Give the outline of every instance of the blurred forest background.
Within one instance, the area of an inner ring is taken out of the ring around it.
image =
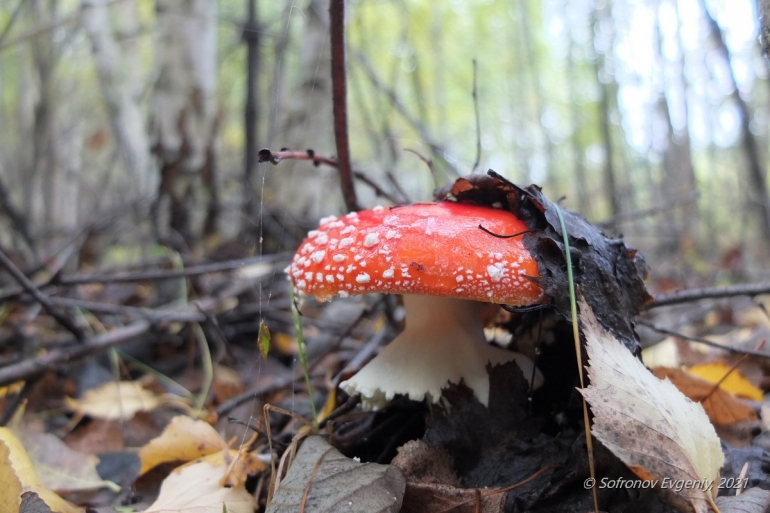
[[[770,93],[768,65],[759,52],[756,5],[750,0],[479,0],[473,1],[353,0],[347,3],[347,67],[350,144],[354,168],[379,189],[359,179],[356,185],[361,206],[430,200],[432,189],[465,174],[492,168],[516,183],[539,183],[552,200],[565,196],[565,205],[643,249],[656,275],[686,281],[698,275],[709,282],[770,278],[770,205],[767,182]],[[55,255],[73,269],[116,264],[171,249],[184,255],[222,259],[292,250],[322,215],[344,213],[337,170],[303,161],[284,161],[277,166],[257,162],[258,148],[312,150],[319,156],[334,157],[328,4],[327,0],[0,0],[0,245],[26,269]]]

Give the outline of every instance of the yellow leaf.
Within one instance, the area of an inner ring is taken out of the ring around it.
[[[21,495],[26,492],[33,492],[55,513],[83,513],[82,509],[75,506],[66,501],[46,487],[41,481],[30,459],[21,443],[9,429],[0,427],[0,513],[16,513],[21,503]]]
[[[25,426],[18,426],[14,433],[28,450],[28,454],[36,469],[41,480],[47,488],[59,492],[67,492],[93,490],[105,487],[119,493],[120,487],[114,483],[101,479],[96,469],[100,459],[93,455],[83,454],[72,449],[56,436],[52,434],[38,432]]]
[[[86,392],[81,399],[64,398],[68,407],[81,415],[96,418],[111,420],[130,420],[139,411],[149,411],[157,407],[161,402],[160,398],[144,388],[137,382],[123,382],[109,382],[101,386]]]
[[[272,337],[272,341],[275,348],[281,355],[294,355],[298,353],[298,345],[296,339],[292,336],[285,333],[279,332]]]
[[[188,462],[203,456],[218,452],[227,449],[227,444],[213,427],[204,421],[191,419],[185,416],[177,416],[168,424],[160,436],[153,439],[139,451],[139,457],[142,463],[140,475],[163,463],[178,461]]]
[[[764,397],[763,391],[756,387],[736,369],[731,371],[731,366],[721,362],[714,362],[712,363],[700,364],[687,368],[688,372],[713,384],[718,383],[723,377],[729,373],[726,379],[719,384],[720,388],[735,395],[756,401],[763,401]]]
[[[158,498],[144,513],[167,513],[171,512],[202,513],[253,513],[257,505],[253,496],[246,491],[243,485],[228,487],[224,487],[219,484],[227,469],[226,465],[215,465],[206,460],[178,468],[167,477],[162,484]]]
[[[651,370],[660,379],[668,378],[686,397],[701,404],[712,423],[718,426],[725,426],[737,422],[749,420],[755,420],[757,416],[753,409],[738,398],[720,388],[714,389],[714,384],[708,382],[687,372],[677,368],[658,367]]]
[[[719,472],[724,460],[719,439],[702,406],[687,399],[671,382],[659,380],[616,339],[599,325],[587,303],[581,299],[580,307],[581,319],[590,363],[588,370],[591,385],[581,391],[594,412],[593,435],[641,478],[657,482],[665,499],[700,513],[706,513],[713,507],[719,481]],[[680,480],[689,480],[703,484],[693,488],[677,490],[671,483]]]
[[[185,465],[192,465],[202,462],[207,462],[217,466],[223,466],[228,469],[220,481],[220,486],[230,487],[243,485],[249,476],[258,474],[266,469],[266,464],[255,454],[247,452],[242,448],[238,450],[234,449],[229,449],[221,451],[205,456]]]
[[[0,399],[4,399],[9,396],[16,395],[21,391],[25,383],[24,381],[19,381],[0,388]]]

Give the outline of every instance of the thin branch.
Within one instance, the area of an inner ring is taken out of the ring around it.
[[[374,68],[364,55],[351,49],[351,55],[355,58],[373,86],[387,96],[396,110],[420,136],[430,149],[433,155],[439,157],[442,161],[446,163],[451,172],[458,177],[464,175],[458,169],[455,164],[456,160],[452,158],[448,151],[436,140],[432,137],[425,126],[411,114],[399,99],[395,91],[382,82],[376,73]]]
[[[61,307],[76,308],[94,313],[125,316],[140,319],[145,319],[154,322],[160,322],[169,323],[173,322],[186,323],[201,323],[208,320],[207,316],[203,313],[186,309],[181,310],[164,308],[154,309],[148,309],[137,307],[71,298],[51,297],[47,300],[53,305]]]
[[[220,418],[242,404],[255,400],[257,397],[280,390],[304,379],[305,378],[301,375],[294,375],[276,379],[270,383],[263,385],[259,385],[236,396],[224,402],[215,408],[214,413]],[[321,376],[322,374],[312,375],[311,378]]]
[[[1,248],[0,251],[0,264],[21,286],[26,291],[63,327],[73,334],[77,339],[82,340],[84,337],[82,330],[68,317],[55,309],[47,297],[40,292],[32,281],[27,278],[24,274],[13,262]]]
[[[472,168],[472,173],[475,173],[480,163],[481,155],[481,135],[480,118],[478,97],[477,90],[478,69],[477,60],[473,58],[473,84],[472,95],[474,106],[476,129],[476,158]]]
[[[338,166],[343,196],[347,209],[351,211],[361,210],[357,202],[350,156],[350,152],[348,136],[347,115],[345,37],[345,0],[330,0],[331,68],[334,128]]]
[[[2,210],[11,222],[14,229],[21,237],[30,250],[35,251],[35,244],[28,227],[27,222],[23,215],[11,204],[10,195],[4,183],[0,180],[0,210]]]
[[[0,47],[2,47],[4,42],[11,30],[14,24],[18,18],[23,6],[25,5],[25,0],[19,0],[18,4],[12,13],[5,26],[0,34]]]
[[[356,179],[362,182],[370,187],[374,191],[376,196],[385,198],[396,205],[404,204],[404,201],[396,198],[389,193],[384,190],[376,183],[364,173],[360,171],[354,170],[353,174]]]
[[[622,223],[638,221],[642,218],[654,216],[663,213],[671,212],[675,208],[681,205],[689,204],[697,201],[700,194],[696,191],[690,191],[674,198],[666,202],[646,209],[636,210],[632,212],[627,212],[616,215],[608,219],[594,223],[603,228],[610,228],[618,224]]]
[[[182,269],[145,271],[112,276],[95,274],[74,276],[67,277],[63,276],[53,281],[54,284],[71,285],[90,283],[112,283],[142,281],[153,281],[195,276],[233,270],[261,263],[272,263],[290,260],[292,253],[278,253],[272,254],[200,265]]]
[[[638,324],[642,325],[648,328],[663,334],[680,338],[686,340],[703,344],[712,347],[724,350],[732,353],[750,355],[765,358],[770,358],[770,353],[750,349],[738,348],[717,343],[702,337],[692,336],[664,328],[659,327],[648,321],[644,320],[638,320]]]
[[[156,281],[189,277],[212,273],[222,272],[237,269],[256,264],[287,261],[292,257],[291,252],[274,254],[200,265],[182,269],[147,271],[113,275],[101,274],[96,274],[68,276],[59,276],[55,274],[52,279],[45,283],[35,284],[39,289],[51,286],[66,286],[93,283],[120,283],[140,281]],[[13,288],[0,291],[0,301],[12,299],[24,293],[24,288]]]
[[[760,31],[759,37],[762,54],[766,60],[770,60],[770,0],[760,0],[757,2],[758,8]]]
[[[14,365],[10,365],[0,369],[0,387],[16,382],[30,379],[63,364],[81,359],[122,343],[128,342],[145,333],[150,329],[151,325],[147,320],[139,320],[131,324],[97,336],[87,338],[77,345],[63,349],[55,349],[37,357],[24,360]]]
[[[714,299],[738,296],[755,296],[770,293],[770,283],[764,282],[762,283],[744,284],[716,287],[707,287],[683,290],[671,293],[657,295],[652,303],[646,305],[645,309],[650,309],[659,307],[696,301],[704,299]]]
[[[441,185],[435,169],[433,163],[432,159],[426,157],[417,151],[413,149],[409,148],[404,148],[404,151],[412,153],[418,157],[428,168],[431,174],[433,181],[434,189],[439,187]]]
[[[338,169],[339,165],[337,159],[329,157],[317,156],[313,150],[301,151],[295,151],[286,149],[276,152],[266,148],[259,151],[259,162],[269,162],[276,165],[283,160],[303,160],[312,161],[315,166],[324,165]],[[402,205],[404,202],[386,191],[364,173],[358,170],[353,170],[353,176],[370,187],[371,187],[377,196],[385,198],[396,205]]]

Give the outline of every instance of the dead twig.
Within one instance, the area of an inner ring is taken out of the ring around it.
[[[348,211],[359,211],[353,179],[348,136],[347,115],[347,98],[345,40],[345,0],[331,0],[329,9],[330,15],[331,63],[332,92],[334,129],[342,193]]]
[[[430,135],[426,127],[410,113],[399,99],[395,91],[382,82],[375,71],[374,67],[362,53],[351,50],[351,53],[358,63],[373,86],[387,96],[395,109],[420,136],[430,149],[432,154],[445,162],[454,176],[459,177],[463,175],[458,169],[448,151],[436,140]]]
[[[286,149],[277,152],[264,148],[259,151],[259,163],[268,162],[276,165],[283,160],[303,160],[312,161],[315,166],[324,165],[338,169],[339,165],[338,160],[334,158],[321,156],[317,155],[313,150],[309,149],[305,151],[297,151]],[[405,203],[386,191],[364,173],[361,171],[353,170],[353,176],[367,185],[373,190],[378,197],[382,197],[397,205]]]
[[[676,197],[665,203],[648,208],[620,214],[611,217],[611,218],[594,223],[599,227],[608,229],[621,223],[634,222],[638,222],[640,219],[670,212],[680,205],[685,205],[697,201],[699,194],[697,191],[690,191]]]
[[[708,287],[689,289],[678,291],[672,293],[656,295],[653,302],[645,306],[646,310],[659,307],[696,301],[704,299],[710,299],[725,298],[737,296],[755,296],[765,294],[770,294],[770,283],[766,282],[761,283],[732,285],[730,286]]]
[[[638,324],[642,325],[657,332],[690,341],[703,344],[712,347],[724,350],[732,353],[750,355],[765,358],[770,358],[770,353],[750,349],[738,348],[717,343],[702,337],[692,336],[657,326],[650,322],[645,320],[637,320]]]
[[[118,328],[110,332],[87,338],[75,346],[52,350],[47,353],[0,369],[0,387],[19,381],[27,380],[40,375],[63,364],[81,359],[109,348],[132,340],[145,333],[151,328],[152,324],[145,320],[138,320],[124,327]]]
[[[84,336],[83,331],[67,316],[57,311],[49,300],[49,298],[40,292],[32,281],[27,278],[24,274],[13,262],[1,248],[0,251],[0,265],[20,284],[22,288],[34,298],[59,324],[72,334],[79,340],[83,340]]]
[[[290,260],[293,254],[289,253],[278,253],[247,258],[199,265],[181,269],[148,271],[114,275],[95,274],[55,278],[52,283],[63,285],[73,285],[89,283],[113,283],[139,281],[154,281],[187,277],[233,270],[261,263],[272,263]]]
[[[476,59],[473,59],[473,82],[472,95],[474,106],[476,129],[476,158],[472,168],[472,173],[475,173],[480,163],[482,146],[481,148],[481,137],[480,116],[477,89],[478,67]]]
[[[291,253],[281,253],[270,255],[264,255],[242,259],[193,266],[183,269],[156,270],[110,275],[105,273],[68,276],[60,276],[56,275],[48,282],[36,284],[39,289],[57,285],[62,286],[77,285],[91,283],[117,283],[141,281],[156,281],[181,278],[228,271],[262,263],[271,263],[289,261],[292,255]],[[24,288],[14,288],[9,290],[0,291],[0,301],[12,299],[24,293]],[[110,310],[104,313],[112,313]]]
[[[214,413],[220,418],[242,404],[252,401],[258,397],[281,390],[290,386],[295,383],[300,383],[304,381],[304,376],[300,375],[295,376],[293,375],[275,379],[273,382],[255,387],[239,394],[222,403],[214,409]],[[323,373],[314,373],[310,375],[311,379],[322,378],[326,375]]]

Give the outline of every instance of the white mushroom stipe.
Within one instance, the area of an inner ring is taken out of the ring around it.
[[[528,381],[532,376],[534,364],[527,356],[489,345],[486,341],[480,314],[480,303],[471,301],[429,296],[403,295],[407,322],[405,330],[383,349],[381,353],[351,378],[341,383],[340,387],[351,395],[360,394],[363,407],[375,410],[381,408],[397,394],[407,395],[413,400],[422,400],[427,395],[431,401],[436,402],[441,398],[441,389],[462,380],[474,393],[477,399],[486,406],[489,400],[489,377],[486,367],[488,363],[495,365],[515,360]],[[535,370],[534,388],[540,387],[543,379],[539,370]]]

